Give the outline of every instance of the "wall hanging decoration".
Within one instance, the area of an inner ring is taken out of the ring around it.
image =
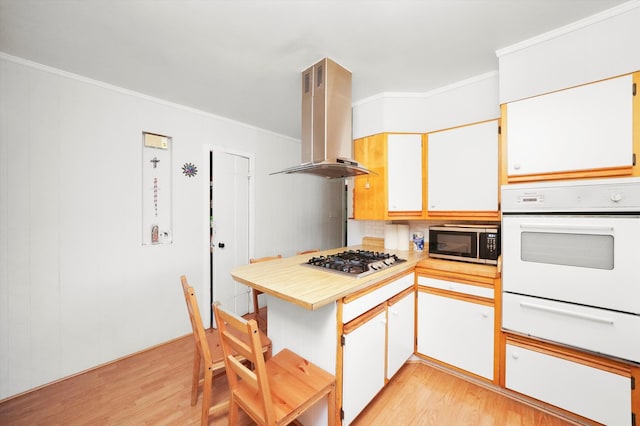
[[[172,209],[171,198],[171,137],[151,133],[143,132],[142,175],[142,245],[171,244],[171,213]]]
[[[189,177],[193,177],[197,175],[198,170],[196,166],[192,163],[185,163],[182,167],[182,172],[185,176]]]

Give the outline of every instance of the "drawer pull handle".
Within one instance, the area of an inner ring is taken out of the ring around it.
[[[614,230],[613,226],[601,225],[570,225],[564,224],[542,223],[539,224],[527,223],[520,224],[520,229],[524,231],[553,232],[567,233],[574,232],[584,232],[588,233],[611,234]]]
[[[556,308],[540,305],[524,302],[520,302],[520,307],[543,311],[567,316],[591,321],[601,323],[613,325],[614,323],[613,319],[606,318],[588,314],[580,313],[563,309]]]

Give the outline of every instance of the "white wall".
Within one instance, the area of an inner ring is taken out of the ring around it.
[[[192,284],[204,289],[207,278],[203,240],[206,206],[207,168],[204,158],[205,146],[225,147],[254,154],[256,163],[255,256],[278,252],[288,255],[307,247],[329,248],[340,245],[341,227],[336,199],[343,197],[338,183],[310,176],[267,174],[300,163],[300,141],[52,69],[0,53],[0,400],[16,394],[189,333],[190,328],[178,276],[187,273]],[[173,244],[157,246],[141,246],[141,143],[143,130],[173,137]],[[196,163],[200,172],[193,178],[183,177],[180,166],[186,162]]]

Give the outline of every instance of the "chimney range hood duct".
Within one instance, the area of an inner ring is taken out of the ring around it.
[[[371,173],[352,159],[352,123],[351,100],[351,72],[330,59],[325,58],[302,73],[302,93],[301,164],[272,174],[285,173],[303,173],[312,174],[328,178],[342,178]]]

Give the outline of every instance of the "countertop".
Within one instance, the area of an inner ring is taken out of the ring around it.
[[[420,252],[382,249],[378,246],[359,245],[326,250],[311,254],[300,255],[258,263],[243,265],[232,269],[231,274],[235,280],[270,295],[290,302],[310,310],[315,310],[334,302],[345,296],[373,285],[387,278],[406,271],[413,270],[418,262],[428,257],[427,252]],[[359,250],[382,251],[396,255],[406,261],[367,276],[358,278],[338,273],[315,268],[304,265],[310,257],[331,254],[347,250]]]
[[[501,274],[501,257],[496,265],[479,264],[441,259],[427,257],[417,263],[416,267],[419,268],[470,275],[478,277],[484,277],[492,279],[500,278]]]

